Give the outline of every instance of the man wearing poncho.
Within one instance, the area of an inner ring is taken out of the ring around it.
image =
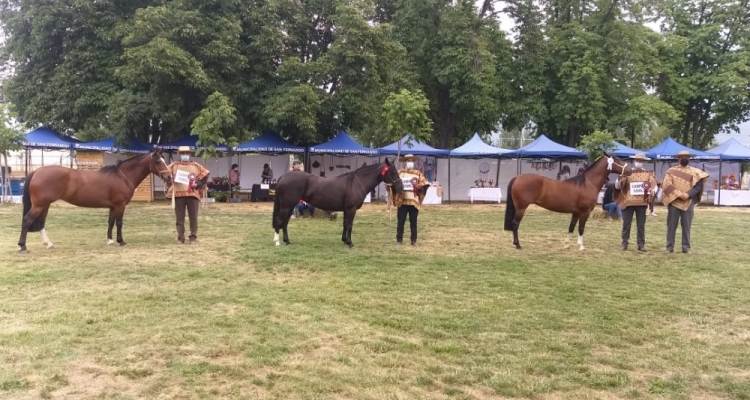
[[[615,202],[619,205],[622,210],[623,219],[622,234],[622,249],[624,252],[628,248],[633,216],[635,213],[637,229],[637,245],[638,251],[645,252],[645,227],[647,208],[657,190],[658,181],[656,179],[653,172],[643,168],[643,162],[650,159],[642,153],[637,153],[633,158],[632,176],[624,176],[618,179],[615,183],[615,188],[617,192],[615,196]]]
[[[398,170],[404,186],[404,192],[393,195],[393,203],[397,208],[397,232],[396,239],[398,244],[402,244],[405,222],[407,215],[409,216],[411,236],[410,238],[412,246],[417,246],[417,222],[419,210],[430,184],[420,170],[415,169],[414,162],[419,159],[413,155],[409,154],[399,160],[406,163],[406,168]]]
[[[680,151],[677,156],[679,165],[668,170],[664,178],[662,186],[662,203],[668,207],[666,251],[672,253],[674,249],[676,229],[679,221],[682,229],[682,252],[689,254],[691,250],[690,236],[695,204],[699,203],[702,196],[704,183],[709,175],[700,169],[689,166],[689,160],[692,155],[686,151]]]

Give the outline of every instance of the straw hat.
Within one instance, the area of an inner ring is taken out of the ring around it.
[[[191,153],[191,150],[189,146],[179,146],[178,151],[178,153]]]
[[[650,160],[650,158],[646,157],[644,153],[636,153],[635,155],[630,157],[631,158],[637,160],[645,160],[645,161]]]
[[[404,162],[411,161],[418,161],[419,159],[418,157],[413,155],[414,154],[406,154],[400,158],[400,161]]]
[[[678,158],[683,157],[693,157],[693,153],[692,155],[689,151],[683,150],[679,152],[678,152],[676,156],[674,156]]]

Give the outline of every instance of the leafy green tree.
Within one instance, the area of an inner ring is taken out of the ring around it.
[[[236,121],[236,110],[231,104],[229,99],[223,94],[217,91],[212,94],[207,98],[205,108],[202,109],[191,125],[192,130],[191,135],[197,135],[199,138],[196,144],[201,147],[197,149],[196,154],[204,158],[217,157],[216,145],[227,144],[223,131],[231,127]]]
[[[597,130],[583,137],[579,146],[578,149],[585,152],[587,154],[589,161],[593,161],[602,156],[603,152],[611,152],[617,148],[613,133],[606,131],[601,131]]]
[[[24,135],[24,131],[22,127],[17,121],[17,114],[12,103],[0,103],[0,153],[3,157],[3,165],[7,171],[9,166],[7,157],[10,151],[14,151],[23,149],[23,143],[25,139]],[[6,186],[2,184],[2,201],[6,203],[7,197]]]
[[[403,145],[409,145],[412,140],[425,141],[430,137],[432,121],[428,118],[429,104],[423,93],[419,92],[413,93],[406,89],[403,89],[397,93],[390,94],[383,105],[383,116],[386,122],[387,131],[391,140],[399,140],[399,154]],[[406,135],[407,138],[406,142],[402,144],[401,139]]]

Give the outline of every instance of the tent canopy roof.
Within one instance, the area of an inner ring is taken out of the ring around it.
[[[675,159],[676,154],[681,151],[688,151],[693,154],[695,159],[712,160],[710,159],[717,160],[720,158],[717,154],[713,154],[690,148],[679,143],[670,137],[668,137],[661,143],[648,150],[645,151],[647,156],[656,160],[663,159]]]
[[[508,154],[510,156],[520,158],[586,158],[586,154],[583,152],[570,147],[559,144],[549,139],[546,135],[542,134],[537,139],[515,151]]]
[[[197,148],[201,148],[204,146],[197,146],[198,136],[190,135],[170,143],[160,144],[155,145],[155,147],[165,150],[177,150],[181,146],[186,146],[190,147],[191,151],[195,151]],[[216,150],[220,152],[225,152],[229,151],[228,146],[224,145],[215,146]]]
[[[76,143],[74,146],[75,149],[84,150],[92,150],[112,152],[116,152],[120,151],[130,153],[146,154],[152,151],[153,147],[143,143],[136,139],[128,139],[128,146],[116,146],[114,136],[100,141]]]
[[[513,151],[489,145],[483,141],[479,135],[476,132],[471,139],[461,146],[450,151],[451,157],[472,158],[477,158],[497,156],[507,155]]]
[[[29,148],[46,149],[72,149],[74,143],[80,143],[79,140],[72,138],[63,136],[49,127],[40,127],[30,132],[25,135],[25,141],[24,145]]]
[[[750,149],[744,146],[733,138],[729,139],[720,145],[706,151],[708,153],[719,155],[721,160],[738,161],[750,161]]]
[[[369,155],[373,156],[379,154],[378,149],[369,148],[363,146],[350,137],[344,130],[338,132],[336,136],[329,141],[309,148],[310,153],[323,154],[350,154]]]
[[[240,144],[232,149],[237,152],[254,153],[277,154],[282,153],[304,153],[305,149],[304,147],[292,145],[275,132],[270,130],[268,130],[258,137],[250,141]]]
[[[401,140],[402,145],[401,150],[401,155],[409,154],[427,156],[445,157],[449,156],[450,152],[449,150],[440,149],[436,149],[422,142],[413,140],[407,145],[408,135],[405,135]],[[380,148],[380,154],[389,155],[398,155],[398,141],[388,145]]]

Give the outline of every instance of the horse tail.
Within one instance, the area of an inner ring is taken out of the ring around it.
[[[31,209],[32,206],[30,192],[30,184],[31,180],[34,175],[35,171],[32,171],[27,177],[24,184],[24,188],[22,197],[23,209],[22,220]],[[44,228],[45,221],[46,217],[46,213],[41,213],[34,221],[28,230],[30,232],[37,232]]]
[[[516,209],[513,200],[512,189],[516,176],[510,180],[507,191],[507,196],[505,216],[504,230],[509,231],[514,231],[513,222],[516,213]]]

